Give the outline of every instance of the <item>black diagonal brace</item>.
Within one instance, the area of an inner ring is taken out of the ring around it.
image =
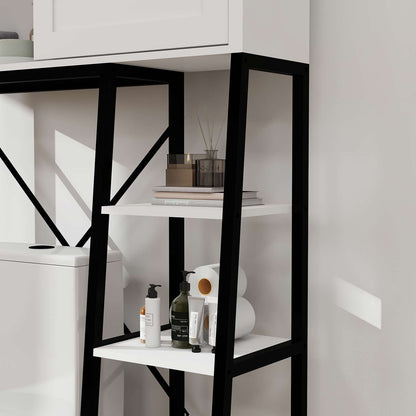
[[[147,367],[154,377],[158,382],[161,387],[170,398],[171,395],[171,391],[170,387],[159,371],[155,366],[150,366],[148,365]],[[127,337],[131,336],[132,338],[141,336],[140,335],[140,331],[132,333],[125,323],[124,326],[124,332]],[[161,330],[170,328],[170,325],[165,325],[161,327]],[[184,413],[186,416],[190,416],[189,412],[184,407]]]
[[[40,203],[35,196],[11,162],[0,147],[0,157],[10,172],[34,206],[51,230],[60,243],[64,246],[70,246],[54,223]]]
[[[171,395],[171,391],[170,387],[156,367],[152,366],[147,366],[150,371],[159,383],[162,388],[168,396],[169,398]],[[190,413],[186,410],[188,409],[184,408],[184,415],[189,416],[190,416]]]
[[[137,178],[158,151],[166,141],[169,137],[169,126],[162,134],[156,142],[142,160],[136,168],[131,174],[119,190],[110,201],[110,205],[115,205],[122,197]],[[87,242],[91,235],[91,226],[77,244],[76,247],[82,247]]]

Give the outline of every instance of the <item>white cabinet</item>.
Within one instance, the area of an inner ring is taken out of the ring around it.
[[[121,53],[227,44],[228,40],[228,0],[79,0],[34,0],[35,54],[38,59]]]
[[[231,53],[244,52],[307,63],[309,62],[309,0],[126,0],[34,0],[35,60],[64,58],[113,56],[107,61],[135,63],[140,61],[210,56],[224,56]],[[196,70],[213,69],[203,63]]]

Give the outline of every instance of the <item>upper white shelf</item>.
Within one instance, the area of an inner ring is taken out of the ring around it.
[[[137,338],[93,349],[94,351],[93,356],[114,360],[171,369],[193,373],[212,376],[214,375],[215,354],[211,354],[211,348],[203,347],[201,353],[192,353],[190,349],[177,349],[171,347],[170,335],[162,335],[161,347],[157,348],[146,348]],[[242,338],[235,341],[234,354],[234,359],[247,354],[285,342],[288,339],[250,334]]]
[[[195,72],[200,71],[223,70],[230,69],[231,53],[239,51],[227,46],[216,46],[210,47],[153,51],[136,53],[116,54],[56,59],[34,60],[27,62],[5,63],[0,65],[0,71],[23,70],[42,68],[59,67],[94,64],[113,63],[125,64],[145,67],[172,70],[183,72]]]
[[[202,219],[211,219],[222,220],[222,208],[218,207],[204,207],[182,206],[171,206],[153,205],[149,204],[134,204],[126,205],[106,206],[102,207],[102,214],[119,215],[141,216],[152,217],[162,217],[166,218],[171,217]],[[282,214],[291,214],[291,204],[266,204],[268,205],[248,206],[242,208],[242,218]]]

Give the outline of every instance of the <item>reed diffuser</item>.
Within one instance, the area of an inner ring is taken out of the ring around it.
[[[198,122],[201,133],[205,146],[205,151],[209,159],[217,159],[218,148],[217,148],[222,136],[223,127],[225,123],[223,122],[220,127],[219,130],[215,131],[215,122],[210,123],[209,118],[206,123],[206,127],[205,131],[198,115],[197,116]]]
[[[218,159],[218,149],[217,147],[221,139],[223,128],[225,123],[221,124],[220,128],[216,131],[214,122],[207,121],[205,131],[204,129],[198,115],[197,114],[198,123],[205,146],[206,158],[197,161],[197,186],[204,187],[224,187],[225,159]]]

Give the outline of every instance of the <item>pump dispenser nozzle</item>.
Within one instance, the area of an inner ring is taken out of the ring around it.
[[[149,284],[148,293],[146,297],[149,298],[157,298],[158,296],[158,294],[155,288],[158,287],[162,287],[161,285],[151,284]]]
[[[183,281],[180,284],[180,291],[188,292],[190,289],[190,284],[186,279],[188,274],[195,273],[194,271],[188,271],[185,270],[181,271],[183,277]]]

